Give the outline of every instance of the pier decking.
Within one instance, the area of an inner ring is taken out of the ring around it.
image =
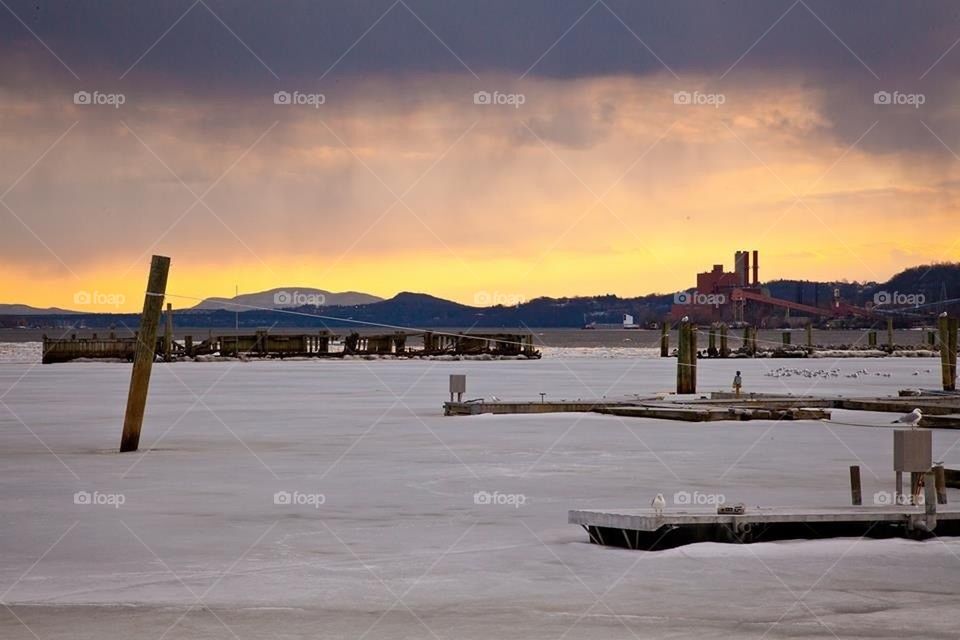
[[[659,516],[651,509],[595,511],[589,510],[572,510],[568,512],[568,523],[583,526],[593,544],[654,551],[699,542],[747,543],[791,539],[812,539],[844,536],[881,538],[892,537],[926,538],[931,536],[960,535],[960,509],[940,505],[934,514],[929,513],[922,507],[907,506],[820,508],[746,508],[744,514],[719,514],[714,510],[666,510]]]

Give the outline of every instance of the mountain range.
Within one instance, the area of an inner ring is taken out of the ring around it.
[[[389,299],[356,292],[337,293],[306,287],[287,287],[229,298],[208,298],[192,308],[175,311],[177,325],[183,327],[300,327],[346,327],[364,323],[401,327],[542,328],[579,327],[588,322],[600,324],[620,324],[624,314],[633,315],[638,324],[658,322],[669,312],[674,300],[674,293],[622,298],[611,294],[562,298],[541,297],[511,306],[474,307],[420,293],[402,292]],[[946,310],[952,313],[960,312],[960,262],[912,267],[901,272],[884,282],[822,282],[795,280],[777,280],[764,283],[763,288],[774,298],[823,307],[831,304],[835,294],[847,303],[861,307],[871,305],[879,295],[896,296],[904,295],[922,296],[927,314]],[[85,326],[89,328],[135,327],[139,321],[139,313],[83,313],[54,309],[45,310],[21,305],[0,305],[0,326]],[[277,313],[282,307],[297,313]]]

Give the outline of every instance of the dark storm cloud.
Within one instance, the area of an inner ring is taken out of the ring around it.
[[[951,109],[957,97],[953,80],[960,71],[960,31],[960,4],[952,0],[919,3],[899,1],[771,0],[710,1],[706,0],[432,0],[308,1],[192,0],[79,2],[71,0],[9,0],[0,11],[0,86],[29,91],[52,85],[72,90],[92,84],[117,91],[158,90],[183,100],[260,99],[266,92],[286,88],[316,88],[330,94],[358,79],[452,73],[476,82],[479,89],[492,79],[527,77],[566,80],[610,75],[659,76],[673,83],[673,90],[705,89],[734,93],[751,82],[796,84],[821,93],[826,135],[873,152],[917,151],[946,153],[944,145],[960,150],[960,127]],[[530,123],[532,129],[561,143],[581,148],[603,132],[603,121],[572,122],[572,114],[557,113],[551,120]],[[872,96],[879,90],[924,93],[923,110],[876,106]],[[393,95],[390,100],[397,108],[405,97]],[[884,123],[861,138],[877,119]]]
[[[907,74],[918,78],[960,35],[957,2],[905,2],[793,0],[631,2],[620,0],[462,0],[290,1],[279,2],[166,0],[162,2],[11,0],[9,6],[19,19],[0,7],[0,35],[6,49],[30,46],[33,57],[51,55],[31,40],[28,26],[78,75],[122,74],[136,63],[128,78],[137,74],[159,76],[179,84],[258,82],[320,76],[335,64],[334,75],[430,71],[474,73],[500,72],[564,77],[662,72],[667,66],[679,75],[692,72],[718,75],[728,70],[767,31],[767,35],[731,72],[732,76],[754,69],[794,69],[872,77],[866,66],[879,76]],[[936,74],[960,69],[959,52],[941,61]]]

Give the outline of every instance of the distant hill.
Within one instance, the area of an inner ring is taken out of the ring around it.
[[[282,308],[293,308],[305,306],[349,306],[364,305],[383,301],[380,297],[353,291],[336,293],[320,289],[305,287],[283,287],[265,291],[240,295],[230,298],[211,297],[204,300],[191,309],[205,311],[218,310],[243,311],[247,308],[253,307],[277,309]]]
[[[631,314],[640,325],[661,321],[670,310],[675,296],[671,293],[622,298],[611,294],[565,298],[536,298],[517,305],[482,307],[470,306],[420,293],[403,292],[387,300],[357,292],[336,293],[304,287],[287,287],[225,299],[212,297],[191,309],[178,310],[175,315],[177,326],[202,327],[264,327],[343,328],[360,326],[364,323],[423,328],[574,328],[589,323],[620,325],[624,314]],[[863,307],[873,304],[878,296],[922,295],[921,309],[931,316],[944,310],[954,314],[960,312],[960,263],[912,266],[882,283],[872,282],[776,280],[762,284],[776,298],[822,307],[830,305],[836,289],[844,302]],[[0,305],[0,326],[19,326],[26,315],[37,326],[67,326],[81,324],[89,328],[137,325],[140,314],[83,313],[36,309],[23,305]],[[274,312],[280,308],[297,310],[295,314]],[[231,306],[231,302],[246,306]]]
[[[58,308],[37,308],[22,304],[4,304],[0,303],[0,315],[23,315],[21,316],[33,315],[73,314],[78,312],[66,310]]]

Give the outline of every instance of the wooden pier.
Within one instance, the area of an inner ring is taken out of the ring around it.
[[[835,537],[867,537],[876,538],[905,537],[920,539],[931,537],[960,535],[960,509],[941,507],[934,510],[913,506],[881,507],[801,508],[745,508],[743,514],[719,514],[714,510],[666,510],[659,515],[652,509],[595,511],[589,510],[572,510],[568,512],[568,523],[583,526],[591,543],[640,550],[654,551],[699,542],[748,543],[792,539],[813,539]]]
[[[286,358],[341,358],[349,356],[371,357],[388,356],[401,358],[424,357],[475,357],[537,359],[542,355],[535,347],[532,333],[478,333],[396,332],[385,334],[369,334],[351,333],[342,338],[326,330],[308,334],[274,334],[263,328],[251,334],[211,336],[201,341],[194,341],[193,336],[185,336],[182,342],[173,339],[171,326],[156,341],[155,354],[167,362],[204,357],[281,359]],[[68,338],[53,339],[43,335],[42,363],[46,364],[66,362],[82,359],[121,360],[132,361],[136,350],[137,336],[118,337],[112,333],[107,337],[78,337],[75,333]],[[335,342],[340,349],[333,349]]]

